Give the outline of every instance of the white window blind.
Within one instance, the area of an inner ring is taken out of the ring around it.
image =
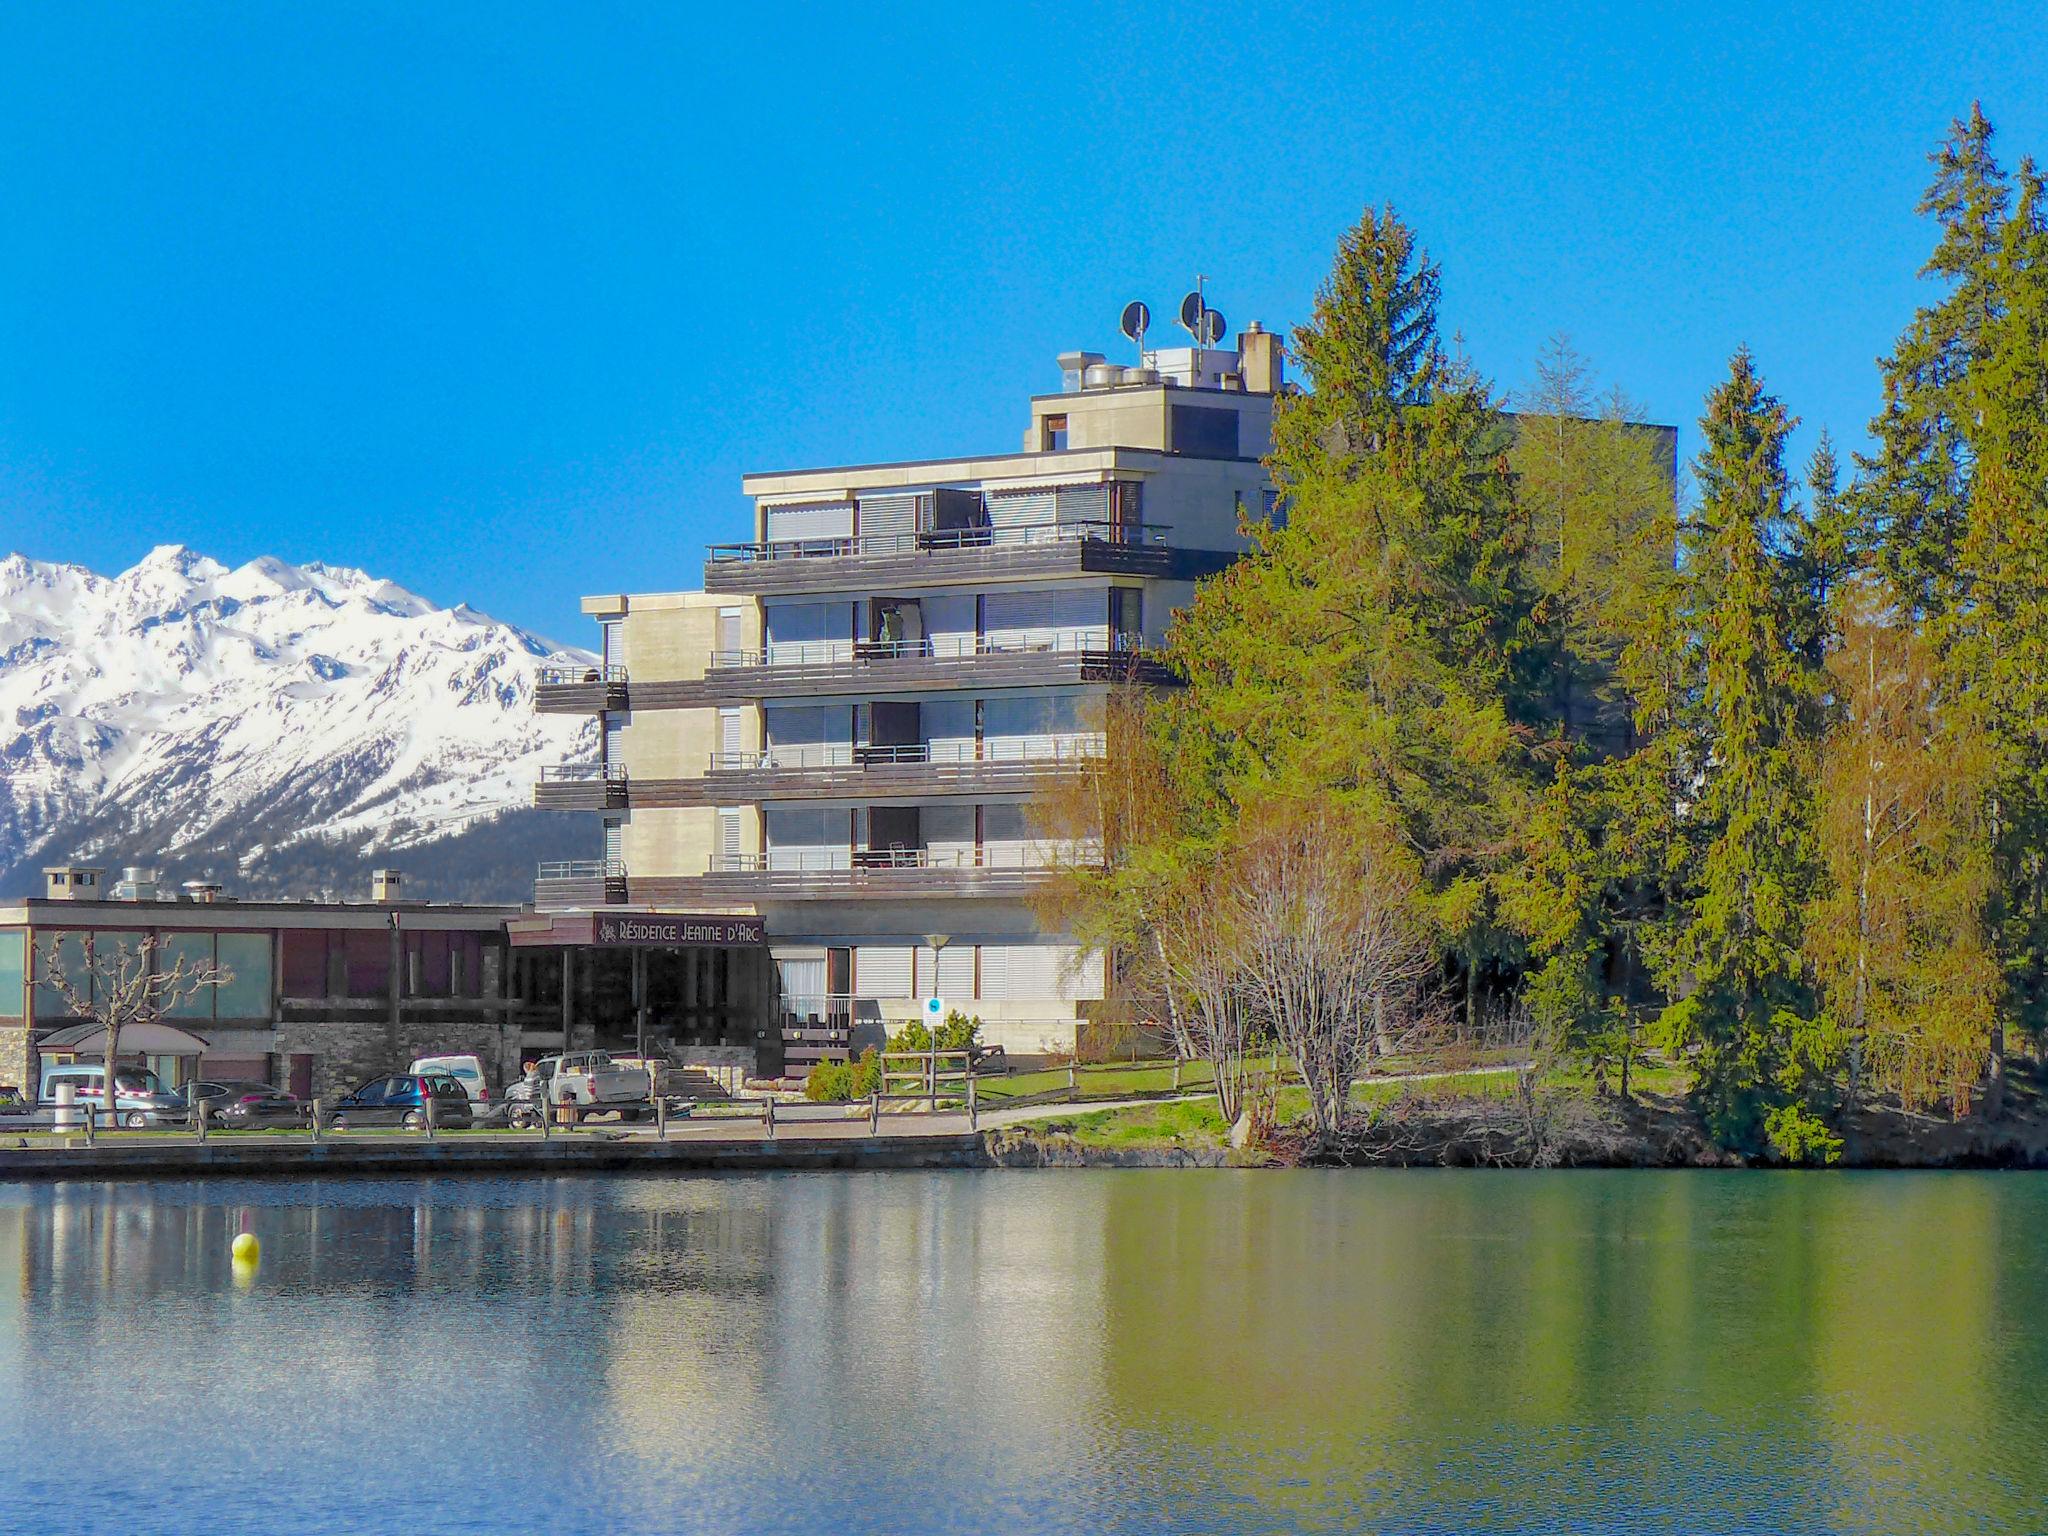
[[[913,951],[910,946],[864,945],[856,949],[854,962],[855,994],[860,997],[874,999],[905,999],[916,995],[913,990]]]
[[[818,539],[850,538],[853,534],[854,506],[848,500],[775,505],[765,508],[766,542],[774,543]]]
[[[859,502],[858,528],[861,539],[883,547],[869,552],[884,552],[892,541],[906,551],[913,548],[920,521],[920,511],[930,498],[916,493],[863,496]]]
[[[992,648],[1108,647],[1106,588],[989,593],[984,600],[984,622],[987,644]]]
[[[928,946],[919,946],[915,951],[914,996],[923,997],[936,994],[949,1000],[969,1001],[974,998],[975,947],[967,944],[953,944],[939,952],[936,979],[934,975],[934,951]]]

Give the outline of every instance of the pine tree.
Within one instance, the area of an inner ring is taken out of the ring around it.
[[[1944,628],[1957,712],[1990,757],[1987,818],[1994,862],[1990,910],[2006,985],[2004,1014],[2038,1035],[2048,1028],[2048,216],[2041,179],[2031,161],[2020,167],[2018,206],[2001,230],[1982,348],[1963,389],[1972,475],[1962,567],[1966,599]],[[2002,1022],[1992,1035],[1985,1111],[1997,1114],[2002,1094],[2005,1040]]]
[[[1940,615],[1954,602],[1956,564],[1967,521],[1971,452],[1967,439],[1968,414],[1961,397],[1971,367],[1984,353],[1986,334],[1999,309],[1998,254],[2010,196],[2007,179],[1991,152],[1993,129],[1975,103],[1968,117],[1953,123],[1951,136],[1931,158],[1937,172],[1917,211],[1938,223],[1938,242],[1921,275],[1947,284],[1943,298],[1918,313],[1889,356],[1883,359],[1884,407],[1870,428],[1880,447],[1875,456],[1859,457],[1858,500],[1878,539],[1880,565],[1898,601],[1911,613]]]
[[[1521,568],[1525,537],[1505,464],[1510,432],[1497,403],[1465,363],[1446,356],[1437,335],[1437,273],[1406,226],[1389,210],[1367,213],[1340,243],[1335,267],[1293,349],[1315,388],[1277,403],[1271,468],[1286,507],[1284,520],[1252,525],[1250,553],[1201,589],[1171,630],[1168,653],[1189,684],[1176,709],[1176,779],[1194,814],[1218,836],[1244,807],[1272,797],[1324,796],[1415,860],[1436,922],[1464,956],[1468,1014],[1477,1014],[1477,976],[1502,944],[1486,883],[1505,858],[1525,769],[1525,740],[1508,700],[1528,606]]]
[[[1702,498],[1688,556],[1688,584],[1712,600],[1692,607],[1699,634],[1697,800],[1689,815],[1699,847],[1675,956],[1684,971],[1672,981],[1690,990],[1665,1016],[1677,1042],[1697,1047],[1694,1096],[1715,1136],[1749,1151],[1769,1145],[1795,1161],[1839,1149],[1814,1112],[1823,1101],[1834,1053],[1827,1031],[1816,1023],[1802,958],[1802,911],[1817,885],[1811,802],[1812,744],[1806,730],[1812,681],[1793,641],[1780,568],[1791,501],[1782,455],[1792,418],[1764,389],[1747,350],[1737,353],[1701,424],[1707,442],[1696,468]]]

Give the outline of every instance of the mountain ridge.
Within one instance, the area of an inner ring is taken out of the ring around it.
[[[33,892],[40,864],[69,861],[159,867],[168,877],[217,879],[246,895],[341,895],[362,887],[372,863],[394,863],[416,877],[409,895],[516,901],[528,894],[535,858],[573,856],[593,840],[587,820],[531,811],[530,786],[542,765],[595,757],[596,721],[534,713],[534,689],[544,665],[586,665],[592,657],[460,604],[448,608],[357,567],[263,556],[232,568],[180,544],[161,545],[116,577],[12,552],[0,560],[0,895]]]

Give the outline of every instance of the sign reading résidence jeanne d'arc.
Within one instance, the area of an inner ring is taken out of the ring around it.
[[[594,942],[599,945],[666,945],[757,946],[765,943],[765,924],[760,917],[704,916],[653,914],[598,915],[595,923]]]

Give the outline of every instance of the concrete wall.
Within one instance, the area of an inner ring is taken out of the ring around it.
[[[307,1018],[280,1023],[274,1036],[280,1076],[285,1074],[291,1054],[313,1055],[313,1094],[329,1100],[380,1074],[403,1071],[416,1056],[473,1053],[481,1057],[493,1090],[519,1077],[521,1046],[519,1030],[500,1022],[469,1022],[443,1019],[402,1021],[394,1030],[386,1017]]]

